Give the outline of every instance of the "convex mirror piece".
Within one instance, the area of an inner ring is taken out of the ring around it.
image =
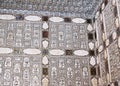
[[[47,56],[44,56],[42,60],[42,62],[45,66],[46,65],[48,64],[48,60]]]
[[[115,21],[115,25],[117,29],[119,26],[119,18],[116,18]]]
[[[89,43],[89,47],[92,51],[93,50],[95,46],[96,45],[92,42]]]
[[[60,17],[51,17],[49,20],[53,22],[60,22],[64,21],[64,19]]]
[[[9,48],[0,48],[0,54],[9,54],[13,52],[13,49]]]
[[[2,14],[4,15],[0,15],[0,19],[5,20],[11,20],[15,19],[15,16],[7,14]]]
[[[42,43],[43,47],[46,48],[48,47],[48,41],[46,40],[45,39]]]
[[[105,42],[105,43],[107,47],[110,43],[109,39],[108,38]]]
[[[79,18],[75,18],[71,20],[75,23],[85,23],[87,21],[85,19]]]
[[[75,55],[80,56],[85,56],[89,54],[88,51],[84,50],[75,50],[74,53]]]
[[[103,45],[100,45],[98,50],[99,52],[103,51],[104,47],[103,49]]]
[[[112,38],[115,40],[117,38],[117,34],[115,30],[112,34]]]
[[[97,10],[95,17],[96,18],[98,18],[100,14],[99,10],[98,12]]]
[[[115,6],[116,4],[116,0],[112,0],[112,5]]]
[[[48,29],[48,23],[46,22],[44,22],[42,27],[44,28],[42,29]]]
[[[91,57],[90,59],[90,63],[93,67],[96,63],[96,61],[94,57]]]
[[[64,53],[64,51],[59,49],[54,49],[49,51],[51,55],[63,55]]]
[[[25,19],[29,21],[40,21],[42,19],[38,16],[34,16],[30,15],[31,16],[26,16]]]
[[[42,52],[38,49],[32,49],[28,48],[30,49],[25,49],[22,51],[26,54],[40,54]]]
[[[118,37],[118,46],[120,49],[120,37]]]
[[[87,28],[87,30],[91,32],[92,30],[93,32],[93,28],[91,24],[89,24]]]
[[[103,3],[102,5],[102,9],[103,11],[105,7],[105,3]]]

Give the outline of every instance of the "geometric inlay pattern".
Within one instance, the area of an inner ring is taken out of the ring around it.
[[[30,23],[32,22],[24,22],[8,21],[0,21],[0,46],[5,47],[16,47],[27,48],[31,48],[29,47],[34,48],[40,48],[41,32],[41,23],[37,22],[38,23],[34,22]]]
[[[41,56],[36,56],[20,55],[21,56],[15,55],[3,55],[1,56],[0,57],[0,86],[41,86]]]
[[[114,8],[116,7],[112,6],[111,2],[110,1],[103,12],[105,24],[106,32],[107,39],[109,37],[114,30],[115,28],[116,30],[115,23],[115,18],[114,11],[115,9]]]
[[[118,48],[117,41],[113,42],[108,48],[110,57],[110,63],[111,71],[110,69],[111,73],[111,78],[113,82],[115,79],[119,79],[120,75],[119,77],[120,69],[119,71],[120,66],[120,62],[119,64],[120,58],[120,53]]]
[[[66,23],[54,23],[50,22],[49,25],[50,25],[49,29],[50,33],[50,41],[51,39],[50,43],[50,47],[52,48],[67,49],[83,49],[87,50],[89,48],[85,45],[88,45],[87,28],[86,30],[87,26],[87,24],[82,24]]]
[[[49,72],[50,85],[48,86],[89,86],[89,78],[90,80],[89,73],[89,58],[87,57],[82,58],[80,57],[74,57],[73,59],[73,56],[64,57],[64,56],[57,57],[55,56],[50,56]]]
[[[65,16],[63,17],[68,16],[79,17],[86,18],[90,18],[94,17],[95,12],[98,8],[99,5],[103,0],[76,0],[75,1],[71,0],[61,0],[63,1],[59,0],[9,0],[11,1],[7,0],[1,0],[0,3],[0,10],[1,14],[3,12],[10,12],[10,9],[12,9],[12,10],[15,14],[20,12],[18,11],[20,10],[24,10],[20,13],[26,14],[27,12],[27,14],[31,13],[32,14],[36,14],[36,13],[38,14],[50,16],[56,16],[54,15]],[[4,10],[5,9],[7,10]]]

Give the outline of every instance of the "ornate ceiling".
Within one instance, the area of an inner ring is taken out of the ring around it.
[[[0,12],[3,13],[16,13],[20,14],[18,13],[29,14],[36,14],[36,13],[40,15],[55,16],[72,17],[77,17],[86,18],[84,19],[89,18],[93,18],[95,14],[95,13],[102,2],[104,0],[0,0]]]

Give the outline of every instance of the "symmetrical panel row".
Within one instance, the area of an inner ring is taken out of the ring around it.
[[[63,49],[63,48],[68,49],[83,49],[87,50],[88,49],[87,45],[88,47],[88,43],[87,28],[87,24],[77,24],[71,23],[73,24],[69,23],[54,23],[50,22],[49,24],[50,28],[49,26],[50,31],[49,29],[50,33],[50,41],[51,39],[50,43],[50,47],[52,48],[56,48]]]
[[[0,86],[41,86],[41,60],[40,56],[17,56],[13,55],[15,56],[0,56]]]
[[[22,47],[29,48],[31,47],[36,48],[40,48],[41,40],[40,42],[41,38],[41,33],[40,35],[41,31],[41,23],[37,22],[38,23],[31,22],[33,23],[29,22],[23,22],[11,21],[13,22],[9,21],[0,21],[0,46],[5,47]]]
[[[89,83],[90,76],[89,69],[89,58],[87,57],[82,58],[69,56],[70,57],[63,57],[65,56],[59,57],[51,56],[49,59],[50,64],[49,65],[49,76],[48,76],[50,81],[50,85],[48,86],[87,86],[91,85]]]

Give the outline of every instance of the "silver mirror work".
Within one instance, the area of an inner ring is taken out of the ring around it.
[[[102,0],[88,0],[90,1],[80,0],[73,1],[71,0],[61,0],[63,1],[59,0],[60,1],[54,0],[33,0],[35,1],[31,0],[22,0],[18,1],[14,0],[6,1],[7,0],[3,0],[0,2],[0,6],[1,14],[4,11],[8,10],[9,13],[9,9],[12,9],[13,13],[17,14],[21,13],[26,14],[31,14],[31,13],[35,15],[36,15],[37,12],[37,15],[42,14],[40,15],[55,16],[57,15],[65,17],[68,16],[77,17],[81,17],[85,19],[87,18],[91,18],[94,17],[96,11],[99,7],[97,6],[102,3]],[[5,9],[7,10],[4,10]]]
[[[76,48],[80,49],[84,49],[86,50],[88,49],[87,45],[88,45],[87,33],[87,29],[85,28],[87,28],[87,24],[77,24],[71,23],[73,24],[69,23],[54,23],[50,22],[49,25],[50,25],[49,28],[50,35],[49,36],[51,37],[49,37],[51,41],[50,42],[50,48],[57,48],[64,49],[62,48],[71,49],[78,49]]]
[[[41,57],[39,56],[32,57],[30,56],[31,57],[27,56],[17,56],[13,55],[15,56],[0,56],[0,85],[3,86],[27,86],[25,85],[30,86],[30,85],[33,86],[41,86],[41,80],[40,82],[41,76],[40,76],[41,74],[41,59],[40,61]],[[36,58],[38,59],[35,59]]]
[[[11,2],[14,0],[5,0],[0,3],[0,86],[108,86],[108,84],[116,84],[117,81],[120,81],[120,74],[119,70],[120,66],[119,60],[120,54],[119,50],[120,46],[120,34],[119,23],[120,17],[119,18],[120,9],[120,0],[104,0],[102,3],[102,0],[77,0],[75,1],[69,0],[22,0]],[[98,3],[100,6],[99,8]]]
[[[30,23],[26,21],[27,22],[23,22],[9,21],[0,21],[0,46],[7,47],[14,47],[31,48],[31,47],[35,48],[39,48],[41,47],[40,43],[41,37],[41,33],[40,35],[41,31],[41,23]]]
[[[49,74],[50,85],[48,86],[88,86],[89,84],[90,75],[89,74],[89,68],[88,70],[89,66],[87,65],[89,65],[89,61],[88,57],[81,58],[77,57],[72,58],[74,57],[70,56],[72,57],[63,57],[65,56],[59,57],[61,56],[57,57],[53,56],[55,57],[50,57],[49,73],[50,75]]]

